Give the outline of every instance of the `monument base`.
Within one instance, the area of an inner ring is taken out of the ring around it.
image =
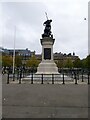
[[[35,74],[59,74],[58,69],[54,61],[52,60],[43,60],[39,65],[37,69],[37,73]]]

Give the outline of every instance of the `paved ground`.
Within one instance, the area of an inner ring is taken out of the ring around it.
[[[87,118],[88,116],[88,85],[86,84],[81,84],[77,85],[73,84],[64,84],[66,85],[57,84],[51,85],[53,84],[42,84],[44,85],[38,84],[6,84],[5,81],[5,76],[3,76],[3,83],[2,88],[3,88],[2,92],[3,98],[2,97],[3,104],[2,108],[3,117],[10,118]]]

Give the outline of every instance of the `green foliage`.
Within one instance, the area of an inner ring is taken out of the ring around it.
[[[73,63],[75,68],[81,68],[82,67],[82,63],[80,59],[79,58],[75,60],[74,63]]]
[[[85,59],[81,60],[82,64],[82,66],[80,67],[85,68],[87,67],[87,61],[88,60]]]
[[[61,65],[61,61],[58,60],[57,63],[57,67],[59,68],[63,67]]]
[[[88,55],[85,59],[81,60],[82,64],[82,68],[90,68],[90,55]]]
[[[19,67],[22,66],[22,57],[20,56],[15,56],[15,66]]]
[[[2,56],[0,56],[0,66],[2,66]]]
[[[26,66],[29,67],[38,67],[38,64],[41,63],[37,60],[35,56],[33,56],[30,58],[31,59],[27,61]]]
[[[13,62],[13,60],[11,56],[2,56],[2,66],[7,66],[8,67],[12,66]]]
[[[58,68],[63,68],[64,66],[64,62],[60,60],[59,59],[56,63]]]
[[[9,66],[7,67],[13,66],[13,57],[9,56],[2,56],[2,66]],[[20,56],[15,56],[15,66],[20,67],[22,64],[22,60]]]
[[[88,55],[86,59],[86,64],[87,68],[89,68],[90,70],[90,55]]]
[[[73,63],[71,59],[69,58],[68,58],[65,63],[65,67],[68,68],[72,68],[73,67]]]
[[[68,68],[72,68],[73,67],[73,63],[71,59],[69,58],[65,60],[60,60],[56,61],[57,67],[60,68],[64,68],[64,67]]]

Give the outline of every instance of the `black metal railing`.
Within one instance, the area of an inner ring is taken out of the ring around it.
[[[24,82],[22,81],[26,78],[28,78],[28,81],[32,84],[33,84],[38,81],[39,81],[40,84],[44,84],[47,80],[47,84],[50,80],[50,83],[54,84],[59,83],[65,84],[71,80],[73,80],[71,81],[75,84],[81,83],[79,82],[90,84],[90,69],[73,68],[72,69],[68,68],[59,68],[58,70],[60,74],[36,74],[34,73],[37,71],[36,68],[27,68],[19,67],[15,68],[15,72],[13,75],[12,70],[12,68],[11,67],[7,67],[6,71],[5,69],[6,72],[5,72],[7,75],[7,84],[11,83],[11,81],[14,82],[16,81],[17,82],[20,84]],[[3,75],[3,72],[2,73]]]
[[[9,84],[12,80],[12,82],[17,81],[19,84],[24,83],[22,82],[26,80],[24,79],[28,79],[28,81],[32,84],[36,83],[34,82],[38,83],[36,82],[39,81],[39,83],[43,84],[46,83],[47,80],[47,84],[49,82],[53,84],[60,83],[64,84],[67,83],[71,83],[68,81],[72,81],[72,83],[77,84],[79,83],[79,81],[83,83],[86,82],[84,83],[90,84],[90,72],[86,73],[84,72],[78,73],[74,71],[73,74],[71,71],[71,74],[65,73],[64,72],[59,74],[42,74],[28,73],[27,74],[23,71],[20,69],[17,71],[16,71],[14,75],[8,70],[7,75],[7,84]]]

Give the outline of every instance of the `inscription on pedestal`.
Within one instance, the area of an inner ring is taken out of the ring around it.
[[[50,60],[51,58],[51,48],[44,48],[44,58],[45,60],[48,59]]]

